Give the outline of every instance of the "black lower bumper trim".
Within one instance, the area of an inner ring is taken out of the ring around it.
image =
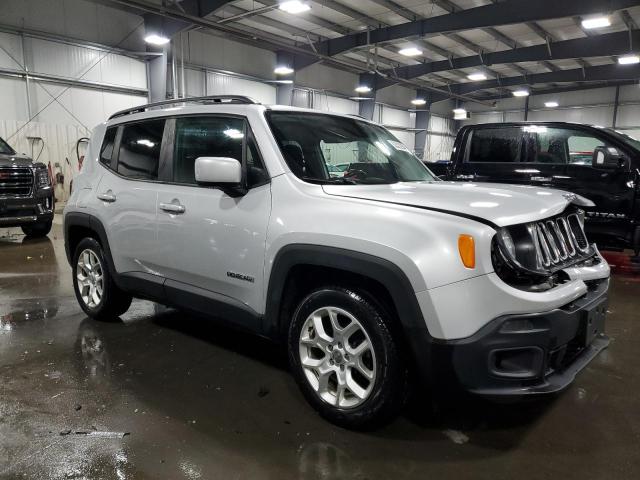
[[[607,304],[608,279],[589,282],[587,294],[560,308],[542,313],[502,316],[490,322],[473,336],[464,339],[447,341],[431,338],[427,331],[412,331],[409,339],[419,371],[435,390],[449,386],[487,397],[533,396],[558,392],[570,385],[578,373],[583,369],[604,349],[609,345],[609,339],[603,334]]]
[[[469,392],[486,397],[524,396],[550,394],[560,392],[569,386],[574,380],[577,374],[587,366],[600,352],[608,347],[610,342],[609,337],[602,335],[594,340],[564,371],[556,372],[549,376],[543,379],[541,383],[528,386],[491,388],[470,389]]]

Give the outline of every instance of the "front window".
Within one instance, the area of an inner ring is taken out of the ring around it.
[[[4,154],[11,155],[15,154],[15,152],[1,137],[0,140],[0,154]]]
[[[287,164],[294,174],[303,180],[316,183],[373,184],[388,184],[401,182],[436,181],[436,177],[400,142],[382,127],[355,119],[331,115],[302,112],[282,112],[272,111],[266,114],[272,130]]]

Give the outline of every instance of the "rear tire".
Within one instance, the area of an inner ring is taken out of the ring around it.
[[[37,238],[46,236],[50,231],[52,227],[52,221],[47,221],[49,222],[38,223],[27,225],[23,225],[21,228],[24,234],[28,237]]]
[[[376,428],[389,422],[399,414],[406,400],[408,389],[408,372],[391,331],[391,318],[385,311],[363,296],[347,288],[333,286],[316,289],[304,298],[296,310],[289,328],[288,343],[289,359],[293,374],[307,401],[328,421],[345,428],[361,430]]]
[[[108,268],[101,245],[94,238],[83,238],[76,248],[73,259],[73,282],[75,295],[82,309],[89,317],[103,321],[117,321],[119,316],[127,311],[132,301],[132,297],[117,287]]]

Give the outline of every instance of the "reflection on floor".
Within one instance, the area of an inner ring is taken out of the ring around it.
[[[282,350],[266,341],[222,328],[215,321],[199,318],[147,302],[137,301],[119,324],[105,324],[86,319],[73,296],[59,224],[47,240],[26,240],[14,231],[0,230],[0,478],[185,479],[238,478],[260,479],[517,478],[640,478],[640,435],[639,284],[630,272],[613,276],[607,331],[613,340],[611,346],[590,365],[567,392],[554,399],[521,405],[496,405],[472,399],[450,398],[435,404],[425,397],[416,397],[403,417],[381,431],[359,434],[338,429],[320,419],[304,401],[288,373]]]

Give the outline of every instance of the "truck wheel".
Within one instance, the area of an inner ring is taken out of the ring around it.
[[[383,310],[352,290],[336,286],[317,289],[303,299],[295,312],[289,329],[288,348],[290,364],[297,382],[308,402],[326,419],[342,427],[354,429],[375,428],[395,418],[400,411],[407,395],[408,373],[390,330],[391,320]]]
[[[118,288],[114,282],[106,263],[101,245],[94,238],[84,238],[78,245],[75,251],[73,263],[73,280],[75,295],[82,309],[90,318],[106,321],[118,320],[119,316],[127,311],[132,301],[132,297]]]
[[[23,225],[21,228],[24,234],[28,237],[34,237],[34,238],[47,236],[50,231],[52,227],[52,221],[48,221],[48,222],[32,224],[30,225]]]

